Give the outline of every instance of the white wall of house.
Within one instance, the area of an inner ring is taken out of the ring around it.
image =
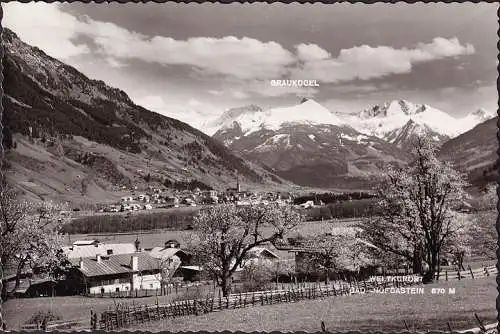
[[[135,290],[155,290],[161,288],[161,274],[151,275],[136,275],[134,274],[132,279],[133,281],[133,285],[131,284],[132,282],[126,282],[101,285],[90,287],[90,294],[101,294],[103,288],[105,293],[113,293],[117,291],[129,291],[133,288]]]
[[[102,289],[104,289],[104,293],[109,293],[116,292],[118,288],[120,292],[121,291],[130,291],[131,287],[130,283],[117,283],[119,284],[114,284],[106,285],[91,287],[90,290],[90,294],[100,294],[102,293]]]
[[[134,289],[145,290],[153,290],[160,289],[161,287],[161,277],[160,273],[155,275],[134,275],[134,279],[133,277],[134,283],[133,281]]]

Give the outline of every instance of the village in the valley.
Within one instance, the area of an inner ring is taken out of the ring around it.
[[[98,210],[99,213],[106,212],[121,212],[158,209],[167,208],[177,208],[181,206],[193,206],[229,203],[233,203],[237,205],[266,205],[270,203],[291,203],[292,197],[289,192],[267,192],[261,193],[253,191],[246,191],[242,189],[239,180],[236,180],[236,187],[226,189],[225,191],[209,190],[202,190],[197,187],[191,190],[177,190],[173,192],[169,188],[150,187],[144,192],[138,192],[136,188],[131,189],[131,194],[121,198],[119,203],[108,205]],[[313,206],[315,202],[310,201],[303,203],[303,207]]]

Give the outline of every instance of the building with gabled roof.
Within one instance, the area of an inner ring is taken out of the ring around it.
[[[72,289],[75,293],[96,294],[140,290],[153,290],[161,288],[162,278],[162,265],[160,261],[152,257],[146,252],[135,252],[127,254],[107,255],[98,254],[93,258],[74,258],[70,259],[72,267],[68,276],[68,282],[72,284]]]

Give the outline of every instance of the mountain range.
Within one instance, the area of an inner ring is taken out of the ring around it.
[[[4,28],[3,41],[5,52],[4,62],[3,133],[7,151],[5,167],[9,176],[25,196],[35,200],[58,199],[81,204],[111,202],[129,193],[131,188],[162,184],[174,189],[199,187],[222,189],[234,186],[237,178],[248,189],[289,189],[298,186],[335,189],[368,189],[375,185],[378,174],[388,166],[405,164],[408,160],[408,146],[415,135],[425,133],[442,146],[440,157],[451,162],[477,180],[494,179],[496,168],[496,117],[482,109],[456,120],[444,112],[427,105],[414,104],[405,100],[391,101],[351,114],[332,112],[314,100],[304,98],[298,104],[281,108],[263,108],[252,105],[227,110],[216,119],[204,124],[203,132],[175,119],[152,112],[134,103],[125,92],[107,85],[102,81],[90,79],[75,69],[49,56],[39,49],[22,42],[14,32]]]
[[[195,186],[219,189],[235,185],[237,176],[244,185],[259,187],[279,186],[288,183],[269,171],[234,154],[218,141],[182,122],[150,111],[132,102],[125,92],[108,86],[102,81],[90,79],[75,69],[49,56],[39,49],[22,42],[16,34],[8,29],[3,29],[4,62],[4,123],[13,137],[8,143],[11,148],[5,157],[9,176],[25,195],[33,199],[55,198],[85,203],[117,200],[121,190],[163,183],[176,189]]]
[[[298,105],[282,108],[273,108],[265,110],[255,105],[227,110],[218,118],[207,124],[205,130],[234,151],[253,161],[259,161],[272,168],[275,173],[298,184],[306,186],[332,186],[356,184],[367,187],[387,165],[402,164],[408,160],[409,147],[416,136],[425,135],[441,145],[472,129],[476,125],[493,118],[493,114],[481,109],[459,119],[455,118],[440,110],[424,104],[415,104],[405,100],[391,101],[365,109],[357,113],[345,114],[332,112],[312,99],[303,99]]]

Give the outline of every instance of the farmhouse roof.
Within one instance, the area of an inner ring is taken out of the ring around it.
[[[147,253],[132,253],[128,254],[113,255],[103,258],[99,262],[94,258],[82,258],[83,266],[79,267],[80,259],[72,259],[71,261],[73,265],[75,265],[80,272],[87,277],[101,276],[125,273],[132,273],[131,262],[131,257],[134,256],[138,258],[138,271],[140,272],[158,269],[159,265],[158,260],[153,258]]]
[[[108,254],[110,250],[113,255],[125,254],[132,253],[136,251],[135,245],[132,243],[103,244],[97,244],[97,246],[94,244],[75,244],[74,242],[73,246],[64,246],[62,249],[64,253],[69,259],[78,258],[92,258],[99,254],[104,255]]]
[[[188,253],[178,248],[166,247],[168,248],[162,247],[154,247],[149,253],[151,257],[158,259],[167,259],[179,253],[179,255],[184,256],[188,255]]]
[[[96,243],[98,243],[98,241],[96,240],[78,240],[74,242],[73,241],[73,245],[79,246],[88,245],[92,245]]]
[[[198,266],[192,265],[190,266],[181,266],[180,268],[188,270],[198,271],[202,271],[203,270],[201,266]]]
[[[264,247],[254,247],[248,251],[249,255],[249,256],[253,256],[260,257],[263,255],[276,258],[277,259],[281,258],[279,256],[279,255]]]

